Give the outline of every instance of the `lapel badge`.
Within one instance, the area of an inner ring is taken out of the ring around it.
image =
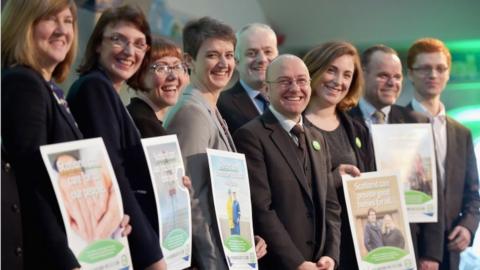
[[[313,148],[317,151],[319,151],[321,148],[320,144],[317,140],[313,140],[312,143]]]
[[[362,146],[362,145],[361,141],[359,137],[356,137],[355,139],[355,143],[358,148],[361,148]]]

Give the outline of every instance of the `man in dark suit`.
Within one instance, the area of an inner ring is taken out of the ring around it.
[[[454,270],[459,269],[460,252],[464,250],[472,243],[480,218],[479,180],[471,133],[468,129],[445,114],[445,107],[441,102],[440,97],[449,79],[451,64],[451,55],[447,47],[438,39],[425,38],[417,40],[410,48],[407,59],[408,75],[414,87],[414,98],[408,107],[427,116],[432,124],[435,141],[439,182],[443,188],[440,193],[444,201],[444,214],[443,218],[445,222],[443,256],[439,269],[447,269]],[[438,241],[430,243],[434,246]]]
[[[235,50],[236,66],[240,79],[231,89],[222,92],[219,98],[217,105],[218,109],[228,125],[229,129],[232,134],[239,128],[246,123],[261,114],[268,106],[268,101],[265,94],[265,73],[268,65],[278,54],[276,34],[268,25],[255,23],[244,26],[237,34],[237,45]]]
[[[394,104],[401,92],[402,80],[403,80],[402,69],[402,65],[397,53],[394,49],[383,45],[375,45],[365,50],[362,56],[362,63],[365,79],[365,95],[357,107],[351,110],[350,114],[355,118],[369,127],[373,124],[386,123],[394,124],[405,123],[426,123],[429,121],[427,117],[408,108],[405,108]],[[443,239],[443,229],[444,223],[441,217],[437,223],[410,223],[410,229],[417,262],[419,265],[420,269],[435,269],[442,260],[443,252],[442,243],[438,244],[439,239]],[[443,216],[443,200],[440,193],[441,183],[438,183],[438,205],[439,217]]]
[[[394,104],[399,96],[401,92],[402,83],[403,79],[401,62],[397,52],[393,49],[384,45],[374,45],[366,50],[362,55],[362,66],[364,71],[365,85],[364,97],[360,101],[358,106],[354,108],[349,112],[351,116],[363,123],[370,128],[371,124],[388,123],[407,123],[426,122],[427,119],[403,107]]]
[[[239,129],[234,135],[234,139],[240,152],[245,153],[249,172],[255,232],[264,238],[268,245],[268,254],[260,261],[261,269],[283,269],[287,270],[298,269],[333,269],[338,260],[340,235],[340,209],[330,172],[330,159],[326,144],[321,134],[306,124],[301,114],[308,103],[311,93],[309,72],[302,60],[294,55],[282,55],[273,60],[267,71],[267,92],[271,103],[268,110],[261,116],[251,121]]]

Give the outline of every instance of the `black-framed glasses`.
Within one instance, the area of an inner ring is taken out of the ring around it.
[[[154,64],[150,66],[150,69],[159,75],[166,76],[172,73],[176,75],[181,75],[186,73],[186,68],[184,64],[180,63],[172,66],[161,64]]]
[[[127,37],[121,34],[117,33],[113,33],[112,35],[108,36],[104,36],[104,38],[108,38],[114,47],[125,49],[129,44],[132,44],[135,50],[138,52],[144,53],[149,49],[149,45],[146,43],[145,39],[139,39],[134,41],[130,41]]]
[[[277,84],[281,87],[285,89],[291,87],[294,83],[298,86],[300,87],[304,87],[309,85],[311,81],[311,79],[307,78],[301,78],[295,79],[287,78],[283,78],[275,81],[265,81],[268,83],[273,84]]]
[[[434,67],[427,65],[424,66],[414,67],[413,66],[412,70],[422,75],[428,75],[434,72],[432,71],[435,70],[438,74],[442,74],[446,73],[449,69],[449,67],[448,66],[440,65]]]

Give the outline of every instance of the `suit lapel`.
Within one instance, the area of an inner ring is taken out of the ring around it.
[[[77,138],[77,139],[81,139],[83,136],[80,131],[76,122],[72,114],[66,110],[65,106],[59,104],[59,99],[54,93],[52,89],[51,91],[50,84],[49,86],[46,82],[46,86],[52,98],[52,100],[55,104],[55,106],[59,109],[60,113],[62,116],[66,121],[70,127]]]
[[[272,131],[270,135],[271,140],[275,145],[291,169],[294,173],[300,185],[308,196],[312,200],[311,194],[308,187],[306,178],[296,152],[295,146],[291,138],[282,127],[270,110],[268,110],[263,114],[262,119],[266,128]]]
[[[255,105],[239,82],[238,81],[235,90],[233,94],[234,97],[232,101],[235,106],[236,106],[238,111],[245,115],[243,116],[248,119],[252,119],[258,116],[260,114],[255,106]]]
[[[447,135],[447,145],[446,156],[449,157],[455,157],[455,152],[456,146],[455,139],[456,137],[454,125],[452,124],[451,119],[450,120],[447,116],[446,121],[448,122],[446,123]],[[453,170],[454,172],[454,168],[451,167],[456,165],[456,163],[454,162],[445,162],[445,173],[444,190],[448,190],[449,189],[448,184],[449,186],[448,180],[451,179],[455,179],[450,175]],[[449,193],[446,193],[447,197]]]
[[[316,181],[316,184],[312,186],[314,186],[319,195],[319,201],[322,202],[326,200],[325,195],[321,192],[322,190],[326,191],[326,188],[323,188],[324,184],[320,182],[325,182],[328,180],[323,178],[329,174],[324,171],[325,166],[321,166],[326,162],[321,157],[319,152],[327,150],[322,148],[318,149],[312,149],[312,145],[316,142],[320,145],[321,138],[316,134],[307,127],[309,126],[305,126],[305,133],[307,146],[310,157],[313,175],[312,181]]]

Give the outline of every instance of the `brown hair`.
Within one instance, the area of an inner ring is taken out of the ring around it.
[[[176,57],[183,62],[183,54],[179,46],[172,41],[166,38],[157,36],[152,36],[152,42],[150,50],[150,55],[148,59],[144,58],[145,65],[142,66],[137,73],[138,75],[133,79],[129,81],[129,86],[137,91],[148,92],[149,90],[144,84],[144,79],[146,75],[150,68],[150,64],[155,61],[163,57],[169,56]]]
[[[361,61],[363,69],[367,68],[372,56],[375,52],[380,51],[386,54],[392,54],[398,56],[398,55],[397,51],[392,48],[382,44],[377,44],[370,47],[369,47],[363,52],[361,56]]]
[[[97,52],[97,49],[102,42],[105,29],[110,25],[114,25],[120,22],[127,22],[132,24],[145,35],[147,45],[151,46],[151,40],[150,27],[142,10],[137,6],[126,5],[115,8],[111,8],[104,11],[98,21],[89,39],[86,47],[84,59],[77,70],[81,75],[96,67],[98,63],[99,56]],[[138,70],[127,82],[135,80],[138,73]],[[149,51],[147,51],[143,59],[149,59]],[[143,68],[147,61],[143,61],[139,70]]]
[[[451,54],[449,50],[446,46],[441,40],[433,38],[423,38],[415,41],[408,51],[407,56],[407,65],[408,69],[412,69],[413,65],[416,60],[417,55],[423,53],[433,53],[438,52],[442,53],[446,56],[447,60],[448,67],[451,67]]]
[[[183,30],[183,44],[184,52],[186,53],[194,59],[196,59],[197,54],[204,41],[211,38],[219,39],[224,41],[231,42],[235,48],[236,43],[236,39],[235,34],[233,30],[230,26],[212,18],[208,17],[203,17],[196,20],[189,21],[185,26]]]
[[[16,65],[26,65],[41,73],[42,68],[36,53],[36,48],[33,38],[33,29],[36,23],[40,20],[51,15],[59,12],[68,7],[73,15],[73,37],[72,44],[64,60],[57,65],[52,73],[52,77],[58,82],[63,82],[66,78],[76,55],[78,34],[77,23],[77,9],[73,0],[9,0],[6,4],[2,12],[1,29],[1,48],[2,68],[7,68]]]
[[[344,55],[349,55],[353,57],[354,63],[354,72],[351,84],[347,94],[337,105],[337,109],[341,111],[345,111],[355,106],[356,106],[361,95],[364,83],[363,73],[361,67],[358,53],[355,47],[350,43],[342,41],[335,41],[331,42],[328,42],[314,48],[305,55],[303,59],[309,71],[312,81],[311,83],[312,87],[317,83],[334,60]]]

